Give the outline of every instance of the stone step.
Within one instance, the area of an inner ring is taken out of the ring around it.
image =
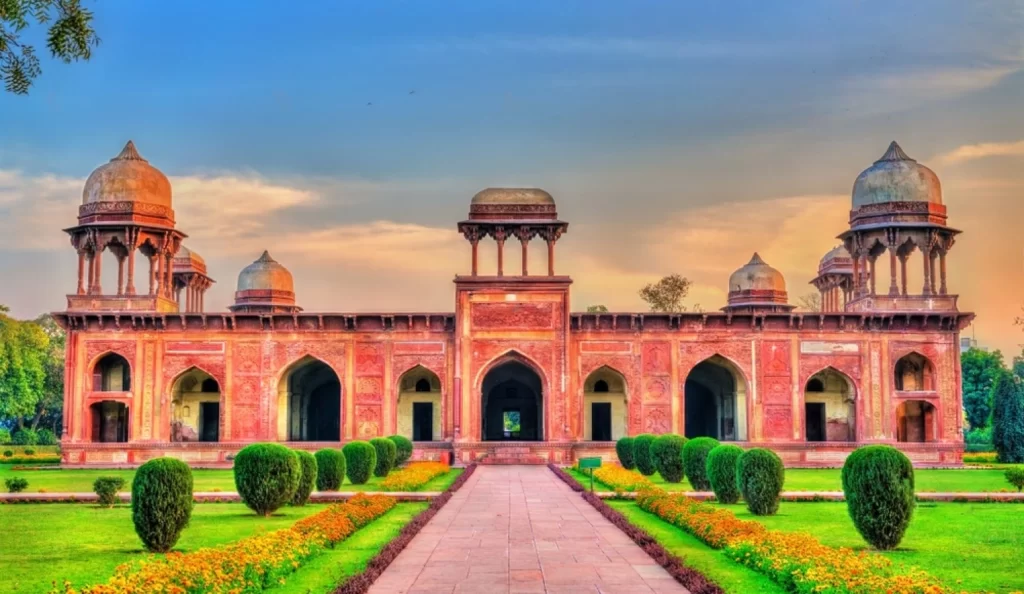
[[[479,463],[485,465],[546,465],[549,461],[543,457],[532,455],[502,456],[488,455],[479,460]]]

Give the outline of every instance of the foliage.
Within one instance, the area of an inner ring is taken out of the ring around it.
[[[779,498],[784,482],[784,468],[781,460],[773,451],[762,448],[754,448],[743,453],[737,460],[736,476],[737,484],[750,512],[756,515],[773,515],[777,512],[779,504]]]
[[[983,445],[992,446],[992,427],[988,426],[983,429],[972,429],[966,432],[965,437],[965,444],[974,445]]]
[[[822,309],[821,294],[816,292],[812,292],[804,295],[797,299],[797,309],[802,311],[815,312],[820,312]]]
[[[653,488],[650,480],[635,470],[629,470],[613,465],[603,465],[594,471],[594,478],[618,492],[631,492],[647,488]]]
[[[723,444],[715,447],[708,452],[706,462],[706,472],[707,478],[718,502],[725,504],[736,504],[740,498],[740,493],[737,481],[737,465],[739,457],[744,453],[741,447],[729,444]]]
[[[3,456],[9,458],[13,456],[14,455],[14,451],[9,449],[3,451]]]
[[[640,434],[634,438],[634,462],[638,471],[645,476],[652,476],[657,470],[651,450],[651,446],[657,437],[651,434]]]
[[[698,491],[707,491],[711,489],[711,484],[707,474],[707,457],[710,451],[721,444],[715,439],[710,437],[698,437],[687,442],[683,450],[683,462],[686,476],[693,488]]]
[[[616,443],[616,452],[619,462],[624,469],[631,470],[635,468],[634,447],[634,437],[621,437]]]
[[[604,305],[597,304],[599,305],[591,305],[586,308],[586,313],[606,313],[610,310]]]
[[[60,428],[60,412],[63,405],[64,333],[49,316],[44,316],[35,321],[18,321],[5,315],[0,308],[0,422],[5,422],[17,429],[37,429],[43,419],[55,431]],[[0,16],[0,36],[2,32],[4,16]],[[0,15],[4,0],[0,0]]]
[[[450,471],[449,466],[442,462],[413,462],[406,467],[392,473],[379,484],[381,491],[401,491],[406,492],[418,490],[436,477],[441,476]]]
[[[0,445],[6,445],[11,443],[12,438],[10,430],[4,427],[0,427]]]
[[[359,485],[366,483],[377,466],[377,450],[370,442],[356,440],[346,444],[342,450],[346,459],[347,475],[352,484]]]
[[[47,47],[52,57],[66,63],[90,59],[93,47],[98,45],[99,39],[92,27],[93,13],[81,6],[81,0],[0,0],[0,72],[7,92],[26,95],[34,80],[42,71],[34,47],[21,39],[21,35],[33,21],[40,26],[49,24],[46,37]]]
[[[993,388],[993,444],[998,454],[999,461],[1005,463],[1024,463],[1024,392],[1019,381],[1013,374],[1004,371],[997,379]]]
[[[405,437],[400,435],[394,435],[387,437],[396,445],[396,456],[394,466],[397,467],[401,466],[407,462],[412,456],[414,447],[412,441]]]
[[[188,525],[193,507],[193,479],[191,470],[187,464],[174,458],[163,457],[150,460],[137,469],[132,485],[131,500],[133,522],[137,533],[147,550],[154,552],[168,552],[177,542],[181,532]]]
[[[972,347],[961,355],[963,403],[968,423],[972,429],[984,429],[989,425],[992,409],[992,390],[996,377],[1005,369],[1002,355],[1000,351],[988,352]]]
[[[43,446],[51,446],[57,444],[57,438],[53,431],[46,428],[42,428],[37,431],[37,444]]]
[[[12,438],[12,445],[29,446],[38,444],[38,434],[35,430],[24,428],[16,431]]]
[[[386,477],[394,466],[396,455],[396,444],[389,439],[377,437],[370,440],[371,445],[376,449],[376,463],[374,471],[374,475],[378,477]]]
[[[259,515],[268,516],[291,500],[299,486],[301,472],[299,459],[295,452],[280,444],[274,443],[255,443],[247,446],[237,453],[234,462],[234,478],[237,492],[244,503]]]
[[[300,476],[298,485],[291,500],[291,504],[297,506],[303,506],[308,502],[311,493],[317,481],[318,473],[318,466],[317,461],[313,454],[303,450],[294,450],[295,455],[298,456]]]
[[[658,472],[665,481],[672,483],[680,483],[684,475],[684,462],[683,457],[684,447],[687,443],[686,438],[673,434],[665,434],[656,438],[651,446],[651,454]]]
[[[337,491],[343,483],[346,471],[346,460],[344,455],[340,450],[331,448],[325,448],[316,452],[314,456],[317,466],[316,487],[318,491]]]
[[[1018,467],[1013,467],[1006,470],[1004,474],[1007,481],[1016,488],[1017,488],[1018,492],[1024,490],[1024,468]]]
[[[9,492],[14,493],[20,493],[28,487],[28,480],[21,477],[13,477],[5,480],[5,484]]]
[[[93,490],[97,495],[99,499],[99,505],[110,508],[118,502],[118,492],[125,486],[125,482],[124,478],[117,476],[100,476],[93,482]]]
[[[677,313],[686,311],[683,301],[689,292],[692,282],[688,279],[678,274],[673,274],[664,277],[656,283],[650,283],[644,286],[639,292],[640,297],[646,302],[652,312]]]
[[[910,460],[896,448],[884,445],[872,445],[859,448],[848,456],[843,467],[841,477],[849,514],[857,530],[868,543],[880,550],[893,549],[900,543],[912,517],[915,505],[914,482],[914,472]]]

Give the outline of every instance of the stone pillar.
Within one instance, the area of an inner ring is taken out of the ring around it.
[[[554,254],[555,240],[552,238],[548,238],[547,241],[548,263],[548,276],[554,276]]]
[[[928,263],[930,271],[931,286],[930,284],[932,294],[936,294],[938,293],[936,285],[937,281],[937,276],[935,268],[935,262],[937,258],[937,254],[935,251],[931,251]]]
[[[922,249],[924,269],[924,284],[922,292],[922,295],[932,295],[931,262],[931,253],[930,248]]]
[[[117,291],[117,295],[120,296],[124,295],[125,266],[125,261],[124,257],[119,256],[117,257],[118,265],[118,272]]]
[[[173,254],[168,250],[164,255],[164,275],[165,297],[170,300],[172,296],[173,266]]]
[[[868,256],[869,262],[869,270],[870,294],[874,297],[876,294],[876,281],[877,277],[876,272],[876,266],[877,256],[872,256]]]
[[[520,237],[522,252],[522,276],[528,276],[528,239],[526,236]]]
[[[155,254],[149,257],[150,264],[149,271],[149,295],[153,297],[156,293],[156,279],[158,278],[160,263],[160,258]]]
[[[890,261],[890,271],[891,281],[889,291],[889,296],[897,296],[899,293],[899,288],[897,282],[897,256],[895,247],[889,247]]]
[[[127,278],[126,291],[126,295],[130,296],[134,296],[136,293],[134,282],[135,262],[135,255],[136,249],[132,245],[128,250]]]
[[[192,300],[193,298],[192,287],[188,285],[184,286],[185,300],[184,311],[188,312],[192,311]],[[179,308],[180,306],[180,296],[179,298]]]
[[[102,249],[94,253],[94,259],[93,263],[94,267],[94,277],[95,277],[93,294],[102,294]]]
[[[477,239],[473,239],[471,242],[472,263],[471,268],[471,272],[472,276],[478,276],[478,245],[479,241]]]
[[[80,248],[78,251],[78,279],[76,293],[79,295],[85,295],[85,285],[86,257],[86,252]]]
[[[506,236],[505,230],[501,227],[496,227],[493,233],[495,239],[497,243],[497,276],[503,276],[504,272],[503,261],[503,249]]]
[[[942,296],[947,294],[946,264],[946,252],[944,251],[939,252],[940,272],[940,284],[939,291]]]
[[[852,292],[855,298],[860,295],[861,277],[860,256],[854,253],[852,258],[853,268],[853,283]]]
[[[901,288],[901,294],[905,296],[907,293],[907,267],[906,267],[908,255],[904,254],[904,255],[899,256],[900,266]]]

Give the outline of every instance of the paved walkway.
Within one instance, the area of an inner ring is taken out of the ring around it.
[[[627,537],[544,466],[480,466],[467,482],[378,579],[370,590],[371,594],[429,594],[474,593],[493,594],[560,593],[640,594],[645,593],[689,593]]]

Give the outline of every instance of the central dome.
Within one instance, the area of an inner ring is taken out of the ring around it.
[[[555,205],[554,198],[547,192],[538,188],[487,188],[477,193],[471,200],[471,205],[497,204],[506,205],[516,204],[527,205]]]
[[[268,251],[264,251],[261,257],[243,269],[238,276],[237,291],[279,291],[294,293],[293,278],[290,271],[271,257]]]
[[[734,293],[742,291],[767,291],[786,292],[786,287],[784,277],[780,272],[764,262],[758,254],[754,253],[750,261],[732,274],[729,281],[729,293]]]
[[[852,194],[852,208],[855,210],[868,205],[904,202],[928,202],[936,204],[942,204],[940,181],[932,170],[909,157],[894,140],[883,156],[870,167],[861,173],[855,181]]]
[[[94,170],[87,180],[83,190],[82,205],[104,202],[137,202],[151,204],[170,208],[172,203],[172,194],[170,182],[165,175],[141,157],[132,141],[128,141],[122,151],[107,163]]]

